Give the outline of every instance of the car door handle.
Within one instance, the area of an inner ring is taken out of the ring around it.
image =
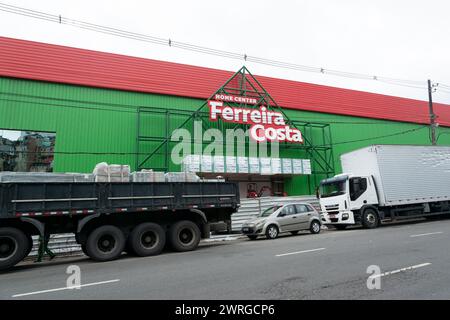
[[[309,216],[311,216],[311,213],[306,214]]]
[[[297,216],[293,216],[292,218],[297,218]]]

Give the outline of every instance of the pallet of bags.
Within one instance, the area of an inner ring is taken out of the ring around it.
[[[190,172],[185,172],[185,182],[198,182],[200,181],[200,177],[195,174],[196,173]]]
[[[130,180],[130,169],[129,165],[123,165],[113,164],[108,166],[109,174],[109,182],[129,182]]]
[[[143,170],[137,172],[133,172],[131,175],[131,181],[134,182],[165,182],[165,177],[164,172],[158,172],[156,171],[143,169]]]
[[[109,165],[105,162],[101,162],[96,165],[93,171],[95,178],[95,182],[130,182],[130,169],[129,165],[119,165],[115,164]]]
[[[64,173],[67,175],[71,175],[72,177],[72,181],[75,182],[94,182],[95,180],[94,174],[76,173]]]
[[[108,165],[106,162],[101,162],[96,165],[93,171],[94,178],[95,182],[109,182]]]
[[[165,179],[165,173],[163,172],[158,171],[154,171],[153,174],[153,181],[151,182],[163,182],[167,181]]]
[[[201,179],[194,173],[188,172],[169,172],[165,174],[166,183],[167,182],[197,182]]]

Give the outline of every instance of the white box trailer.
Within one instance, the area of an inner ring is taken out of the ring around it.
[[[362,223],[364,227],[372,228],[378,226],[382,220],[441,215],[450,213],[450,146],[389,145],[374,145],[341,155],[341,164],[344,173],[322,181],[320,187],[320,199],[323,223],[334,225],[338,228],[343,228],[347,225]]]
[[[378,198],[380,206],[388,206],[440,201],[450,199],[450,147],[438,146],[385,145],[375,145],[341,155],[341,163],[343,171],[354,176],[373,176],[377,189]]]

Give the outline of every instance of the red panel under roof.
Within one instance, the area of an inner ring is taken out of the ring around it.
[[[8,38],[0,37],[0,76],[55,82],[105,88],[189,97],[206,99],[218,89],[233,73],[228,71],[207,68],[134,57],[42,43]],[[428,109],[427,102],[417,100],[300,82],[257,76],[257,78],[280,106],[287,108],[328,113],[419,123],[428,123]],[[440,125],[450,126],[450,105],[436,103],[434,106]]]

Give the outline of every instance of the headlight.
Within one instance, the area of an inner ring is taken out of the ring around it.
[[[347,213],[343,213],[342,216],[343,219],[348,219],[349,218],[349,214]]]

